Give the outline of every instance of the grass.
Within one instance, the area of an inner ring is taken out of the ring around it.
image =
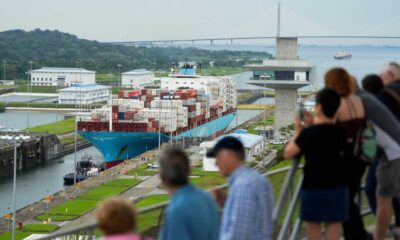
[[[259,110],[260,108],[266,110],[271,109],[274,107],[271,105],[263,105],[259,106],[261,105],[251,104],[241,104],[237,106],[237,109],[255,110]]]
[[[195,167],[193,168],[192,168],[190,181],[194,184],[201,188],[206,189],[212,188],[222,184],[226,183],[226,179],[222,177],[219,173],[220,172],[203,171],[201,167]]]
[[[48,214],[51,215],[66,215],[70,216],[72,215],[79,216],[83,215],[91,210],[97,205],[97,201],[91,200],[81,199],[77,198],[79,199],[70,200],[61,204],[50,210]]]
[[[103,200],[110,197],[118,195],[130,188],[139,184],[142,180],[134,179],[115,179],[107,182],[82,194],[82,195],[77,198],[63,203],[50,210],[48,213],[40,215],[35,218],[40,221],[46,220],[50,218],[54,221],[65,221],[75,219],[85,214],[95,208],[98,203]]]
[[[266,125],[266,126],[275,124],[274,123],[274,116],[269,116],[265,118],[252,125],[247,129],[248,131],[248,133],[255,134],[256,134],[255,128],[258,126],[262,126]]]
[[[103,186],[124,186],[131,187],[135,186],[141,182],[141,180],[135,179],[123,178],[119,178],[121,179],[115,179],[107,182],[102,185]]]
[[[168,201],[169,199],[169,195],[165,194],[161,195],[157,195],[147,196],[141,199],[137,202],[135,203],[135,207],[139,209],[142,208],[157,204],[163,202]]]
[[[44,221],[49,219],[49,218],[53,221],[67,221],[76,219],[80,216],[74,215],[55,215],[43,214],[35,217],[36,220],[40,221]]]
[[[278,150],[283,150],[285,146],[284,144],[268,144],[268,149],[274,149],[280,151]]]
[[[29,127],[29,132],[46,132],[52,134],[56,134],[58,131],[58,134],[65,134],[71,132],[73,132],[75,128],[75,118],[70,118],[68,119],[52,123],[41,125],[30,128]]]
[[[52,232],[58,229],[59,228],[57,225],[51,224],[27,224],[23,227],[22,231],[25,232],[45,233]]]
[[[103,185],[96,188],[90,190],[85,193],[84,193],[78,198],[82,199],[96,201],[101,201],[113,196],[118,195],[128,189],[128,187],[124,186],[103,186]]]
[[[156,169],[151,169],[147,168],[147,164],[142,164],[144,165],[139,166],[136,168],[129,171],[128,172],[127,174],[129,175],[136,176],[152,176],[158,173],[158,170]]]
[[[55,231],[59,228],[57,225],[49,224],[25,224],[22,230],[17,230],[16,233],[16,239],[18,240],[22,240],[29,236],[33,234],[44,234]],[[12,232],[7,232],[1,235],[0,236],[0,240],[8,240],[12,239]]]
[[[27,232],[17,231],[16,234],[16,240],[22,240],[31,235],[35,233]],[[12,233],[10,232],[6,232],[8,233],[5,233],[1,235],[0,236],[0,240],[8,240],[12,239]]]
[[[138,229],[141,233],[142,232],[154,226],[157,226],[159,217],[161,213],[161,209],[158,209],[153,211],[142,214],[139,214],[138,219]],[[136,203],[135,202],[135,207],[139,209],[142,208],[166,201],[169,199],[169,195],[153,195],[151,196],[147,196],[141,199]]]

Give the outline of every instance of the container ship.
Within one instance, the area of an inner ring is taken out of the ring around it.
[[[117,98],[109,100],[107,104],[98,109],[92,110],[91,115],[88,119],[78,121],[78,133],[97,148],[103,155],[107,168],[113,167],[125,160],[157,147],[163,142],[174,141],[184,138],[200,137],[204,138],[215,137],[224,133],[236,115],[236,87],[231,77],[222,77],[202,76],[196,74],[196,66],[185,64],[181,68],[173,69],[170,75],[161,79],[161,87],[156,89],[150,88],[120,91]]]

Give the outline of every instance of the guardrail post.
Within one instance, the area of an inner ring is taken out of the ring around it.
[[[279,218],[279,216],[286,201],[289,191],[290,184],[292,183],[299,165],[300,159],[298,158],[294,158],[292,166],[289,170],[284,182],[283,187],[281,191],[275,207],[272,216],[272,220],[275,226],[277,225]]]
[[[302,183],[303,177],[301,176],[292,197],[290,203],[284,222],[279,232],[278,238],[276,239],[281,240],[287,239],[286,238],[286,236],[290,228],[290,224],[292,220],[293,215],[295,211],[300,198],[300,194]],[[293,235],[293,230],[291,235]]]

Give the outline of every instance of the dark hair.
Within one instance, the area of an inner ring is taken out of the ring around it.
[[[171,148],[164,151],[161,155],[159,160],[160,168],[160,173],[162,178],[165,183],[170,184],[176,186],[180,186],[188,184],[188,179],[190,171],[189,160],[185,153],[179,149]]]
[[[318,92],[316,98],[316,102],[317,104],[321,104],[322,110],[325,116],[329,118],[330,118],[334,117],[340,105],[340,103],[341,99],[339,95],[335,90],[327,88],[324,88]]]
[[[242,143],[238,138],[231,136],[226,136],[219,140],[215,145],[208,153],[207,151],[207,157],[216,157],[217,153],[222,150],[226,150],[233,151],[238,159],[244,161],[246,156],[244,147]]]
[[[379,75],[373,74],[369,74],[371,75],[367,75],[362,81],[362,85],[364,90],[369,92],[375,95],[382,91],[384,89],[384,85],[382,80]]]

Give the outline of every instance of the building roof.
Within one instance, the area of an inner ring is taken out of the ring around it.
[[[97,84],[79,84],[76,86],[72,86],[70,87],[57,90],[59,92],[77,92],[75,91],[82,92],[88,92],[93,91],[106,89],[110,89],[111,88],[110,86],[106,86]]]
[[[204,142],[200,144],[200,147],[208,148],[212,148],[216,143],[217,142],[224,137],[228,136],[232,136],[237,138],[241,141],[243,145],[246,149],[250,149],[252,148],[259,143],[263,141],[263,137],[258,135],[252,134],[247,133],[247,131],[240,130],[233,133],[221,136],[217,138],[212,141]]]
[[[83,68],[69,68],[51,67],[43,67],[39,69],[32,70],[33,73],[48,72],[55,72],[72,73],[96,73],[95,71],[87,70]]]
[[[137,70],[133,70],[126,72],[122,73],[122,75],[141,75],[150,74],[151,72],[151,71],[144,69],[135,69]]]

